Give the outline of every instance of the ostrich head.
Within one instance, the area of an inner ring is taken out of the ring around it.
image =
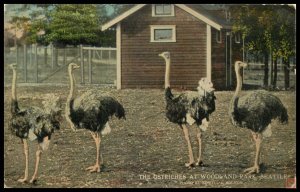
[[[170,58],[170,52],[164,52],[160,54],[158,55],[166,60],[169,60]]]
[[[235,68],[239,70],[239,69],[244,68],[246,68],[248,64],[241,61],[236,61],[234,67],[235,65]]]
[[[72,70],[76,69],[80,68],[80,66],[74,63],[70,63],[68,67],[69,72],[70,71],[74,71]]]
[[[14,62],[13,64],[10,64],[9,66],[12,70],[16,70],[17,66]]]
[[[199,86],[197,88],[199,94],[205,96],[205,92],[211,93],[212,92],[216,89],[213,88],[213,83],[209,80],[206,78],[200,78],[202,79],[198,82],[199,84]]]

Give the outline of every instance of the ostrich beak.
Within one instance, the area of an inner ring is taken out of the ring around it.
[[[15,68],[17,66],[14,62],[13,64],[10,64],[9,67],[11,68]]]
[[[162,54],[158,54],[158,56],[163,57]]]
[[[242,61],[242,65],[241,66],[245,68],[249,65],[248,64],[243,62]]]
[[[81,67],[79,65],[75,65],[74,68],[75,69],[77,69]]]

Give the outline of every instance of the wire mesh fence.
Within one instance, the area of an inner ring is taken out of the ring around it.
[[[254,85],[263,86],[264,74],[264,70],[265,66],[263,57],[259,57],[255,58],[249,56],[247,59],[248,66],[244,69],[243,74],[244,72],[244,77],[243,82],[246,84]],[[279,59],[277,65],[277,87],[282,88],[283,88],[285,83],[284,74],[284,64],[282,63],[282,59]],[[296,75],[294,70],[296,66],[294,58],[290,58],[290,69],[289,74],[290,86],[291,88],[295,88],[296,84]],[[271,82],[271,59],[269,59],[268,70],[268,78],[269,85]]]
[[[22,83],[61,83],[65,84],[69,82],[69,79],[67,71],[67,67],[69,63],[74,62],[81,66],[81,69],[74,71],[74,75],[77,81],[84,84],[97,84],[114,85],[116,80],[116,48],[90,47],[79,46],[75,47],[57,48],[52,45],[47,46],[25,45],[23,46],[14,47],[5,52],[4,69],[5,70],[4,77],[5,83],[10,83],[12,73],[8,67],[9,64],[16,63],[17,65],[17,71],[18,75],[17,82]]]

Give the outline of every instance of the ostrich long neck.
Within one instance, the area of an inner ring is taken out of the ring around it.
[[[74,97],[75,93],[75,89],[74,85],[75,83],[75,79],[73,74],[71,68],[68,70],[70,81],[70,91],[67,99],[67,103],[70,104],[71,101]]]
[[[237,78],[237,84],[235,92],[234,97],[238,97],[239,94],[242,88],[242,78],[240,74],[240,70],[238,66],[235,66],[236,80]]]
[[[229,112],[231,115],[236,112],[237,108],[238,108],[238,104],[239,94],[241,90],[242,86],[242,82],[241,82],[242,80],[239,69],[239,65],[238,67],[236,64],[235,69],[237,81],[237,84],[235,92],[232,98],[230,103]],[[233,122],[236,120],[232,119]]]
[[[17,70],[13,69],[13,73],[12,86],[12,100],[15,101],[17,100],[16,93],[16,77],[17,79],[16,71]]]
[[[165,88],[170,87],[170,59],[164,59],[166,60],[166,64],[165,79]]]
[[[74,100],[75,87],[74,89],[75,79],[73,75],[72,70],[73,69],[69,68],[68,73],[69,73],[70,83],[70,91],[68,96],[66,105],[65,110],[65,116],[66,120],[69,124],[72,130],[75,131],[74,125],[71,119],[70,120],[71,110],[73,109],[71,105],[71,102],[73,98]]]

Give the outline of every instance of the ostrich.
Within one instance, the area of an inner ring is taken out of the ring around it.
[[[203,78],[199,81],[198,92],[186,92],[176,97],[171,93],[170,82],[170,65],[171,61],[169,52],[164,52],[158,55],[165,59],[166,68],[165,73],[165,89],[166,111],[166,116],[170,122],[178,124],[183,131],[185,139],[186,139],[188,146],[189,162],[184,165],[189,168],[190,168],[196,165],[199,166],[203,166],[201,155],[202,152],[201,143],[202,132],[206,131],[208,126],[209,116],[215,109],[215,100],[213,84],[206,78]],[[197,139],[199,147],[198,156],[196,164],[194,158],[192,148],[190,140],[189,131],[186,124],[193,125],[194,123],[198,126],[197,131]]]
[[[67,100],[65,111],[65,116],[67,121],[73,130],[80,129],[88,129],[90,132],[95,142],[96,146],[96,164],[85,169],[91,172],[100,172],[99,157],[100,151],[101,135],[109,134],[110,128],[108,122],[110,117],[114,115],[120,119],[123,118],[125,119],[125,111],[122,105],[115,99],[109,96],[102,95],[95,91],[88,91],[79,97],[75,99],[75,89],[74,87],[75,83],[75,79],[73,74],[73,70],[79,68],[78,64],[73,63],[69,63],[68,70],[70,81],[70,91]],[[103,160],[103,159],[101,155],[101,165]]]
[[[236,90],[231,101],[229,109],[229,114],[231,121],[233,125],[250,129],[254,140],[256,145],[256,153],[255,157],[254,166],[244,170],[244,173],[250,174],[253,173],[259,173],[260,171],[259,162],[261,147],[263,136],[267,137],[271,136],[271,120],[274,119],[279,118],[280,122],[284,123],[288,123],[288,116],[286,108],[283,105],[279,98],[271,94],[266,91],[258,91],[252,92],[239,98],[239,94],[242,88],[242,78],[240,74],[240,69],[247,66],[247,64],[240,61],[235,61],[235,70],[237,81],[237,85]]]
[[[43,109],[33,106],[26,109],[19,109],[16,93],[16,78],[17,80],[16,64],[11,64],[10,67],[13,72],[12,87],[11,110],[11,116],[10,125],[12,133],[21,139],[24,146],[25,162],[25,174],[24,178],[19,179],[18,181],[23,183],[28,181],[28,165],[29,161],[28,158],[29,150],[28,145],[28,141],[38,140],[38,147],[36,153],[36,157],[35,170],[33,175],[29,183],[34,183],[37,179],[38,168],[41,155],[43,151],[47,150],[50,142],[51,136],[54,131],[55,130],[60,128],[60,123],[62,119],[61,112],[62,111],[59,105],[59,98],[52,98],[47,101],[43,102],[45,109]]]

